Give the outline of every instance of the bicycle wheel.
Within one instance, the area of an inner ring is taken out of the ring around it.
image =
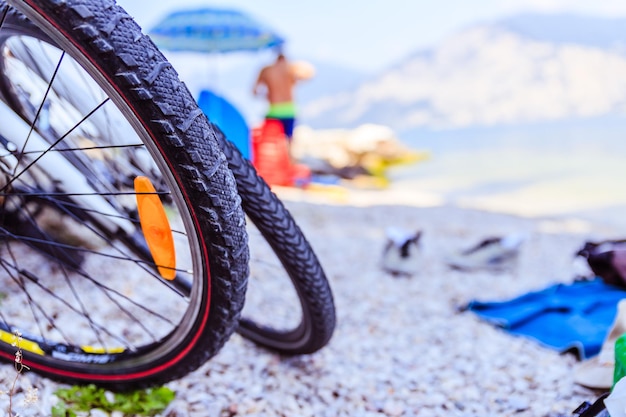
[[[0,189],[0,358],[14,360],[13,332],[20,332],[25,365],[38,372],[67,382],[96,383],[118,390],[159,384],[183,376],[205,362],[219,350],[238,325],[248,274],[248,251],[244,215],[234,179],[210,125],[171,66],[125,11],[109,1],[14,1],[11,8],[0,0]]]
[[[219,142],[229,162],[229,167],[233,171],[242,200],[242,205],[248,218],[251,259],[249,288],[238,331],[241,335],[261,345],[286,354],[303,354],[315,352],[328,343],[334,331],[336,319],[332,293],[324,272],[312,248],[288,210],[259,175],[249,161],[244,158],[234,144],[226,139],[215,125]]]

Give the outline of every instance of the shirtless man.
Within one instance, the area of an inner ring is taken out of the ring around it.
[[[282,124],[289,143],[292,139],[296,114],[296,110],[293,98],[293,89],[297,81],[311,77],[304,74],[300,73],[294,65],[290,64],[282,53],[280,53],[274,63],[263,68],[260,72],[253,89],[254,95],[259,95],[265,90],[269,104],[269,109],[266,118],[279,120]]]

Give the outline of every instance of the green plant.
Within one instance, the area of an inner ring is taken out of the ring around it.
[[[132,415],[153,416],[165,409],[174,398],[175,393],[168,388],[164,387],[113,394],[92,384],[84,386],[74,386],[70,388],[56,390],[55,395],[62,401],[52,408],[52,417],[77,417],[77,412],[86,411],[97,408],[107,412],[120,411],[126,416]]]

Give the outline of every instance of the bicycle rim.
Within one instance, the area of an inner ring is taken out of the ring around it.
[[[11,118],[11,128],[0,132],[3,149],[0,244],[0,280],[4,282],[0,313],[0,355],[13,359],[15,332],[19,332],[27,366],[62,380],[99,383],[118,388],[159,383],[186,374],[217,352],[234,329],[243,298],[247,268],[245,232],[235,187],[222,155],[217,154],[205,137],[189,139],[183,129],[164,132],[164,123],[154,123],[156,117],[174,125],[181,116],[157,101],[164,85],[182,88],[173,71],[163,80],[156,80],[154,87],[126,88],[119,69],[135,68],[123,75],[131,78],[141,76],[141,69],[128,62],[155,57],[163,60],[148,68],[157,77],[170,67],[150,42],[145,52],[114,50],[111,54],[119,62],[117,69],[104,68],[101,47],[93,44],[115,41],[114,34],[137,40],[139,29],[121,9],[98,2],[66,3],[61,7],[49,2],[25,2],[15,4],[41,27],[37,29],[15,17],[0,1],[6,29],[0,28],[2,83],[1,115],[9,117],[8,108],[27,123],[22,127],[17,118]],[[84,38],[84,29],[75,30],[76,22],[62,22],[69,17],[84,24],[103,25],[130,21],[131,33],[114,33],[108,39]],[[194,115],[190,120],[199,125],[207,123]],[[209,156],[206,161],[197,156],[205,151]],[[59,10],[65,17],[50,17]],[[223,196],[216,203],[213,194]]]

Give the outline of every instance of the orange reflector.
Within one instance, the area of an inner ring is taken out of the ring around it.
[[[172,233],[166,213],[162,203],[156,192],[155,188],[147,177],[139,176],[134,179],[134,186],[136,194],[137,206],[141,227],[153,259],[157,266],[160,275],[164,278],[170,280],[174,279],[176,274],[175,268],[176,264],[174,242]]]

